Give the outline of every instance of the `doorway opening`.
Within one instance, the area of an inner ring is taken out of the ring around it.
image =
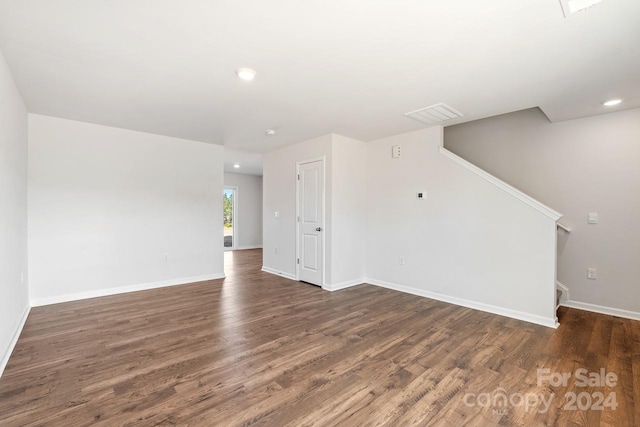
[[[224,250],[232,250],[237,247],[237,223],[236,219],[237,215],[237,188],[233,187],[225,187],[223,191],[223,216],[224,238]]]

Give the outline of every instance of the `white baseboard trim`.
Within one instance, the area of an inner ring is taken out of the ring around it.
[[[347,288],[355,286],[362,284],[364,284],[366,280],[363,278],[359,278],[361,279],[350,280],[352,281],[347,281],[335,284],[326,284],[322,287],[324,290],[331,291],[336,291]]]
[[[632,311],[621,309],[603,306],[587,303],[576,301],[568,300],[561,303],[561,306],[593,312],[601,314],[609,315],[623,318],[635,320],[640,320],[640,313]]]
[[[23,313],[20,321],[15,331],[11,341],[2,358],[0,362],[0,377],[1,377],[18,340],[24,326],[28,317],[31,307],[27,306]]]
[[[66,302],[119,294],[153,289],[172,286],[187,284],[198,282],[225,278],[224,273],[213,274],[154,282],[126,286],[96,290],[92,291],[49,297],[31,299],[31,306],[35,307]]]
[[[243,246],[235,248],[232,249],[234,250],[246,250],[257,249],[261,249],[264,247],[261,245],[252,245],[248,246]]]
[[[532,323],[556,329],[558,324],[556,317],[548,318],[541,316],[501,307],[473,301],[406,286],[392,283],[370,278],[366,278],[364,282],[377,286],[432,299],[457,305],[507,317]]]
[[[296,276],[289,273],[287,273],[275,270],[268,267],[262,266],[261,271],[271,274],[277,275],[292,280],[297,281],[297,277]]]
[[[569,288],[557,280],[556,283],[557,288],[561,290],[562,294],[562,296],[560,300],[560,305],[569,300],[570,300],[570,292]]]

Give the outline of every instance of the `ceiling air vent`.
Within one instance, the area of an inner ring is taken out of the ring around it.
[[[568,17],[573,14],[587,9],[601,2],[603,0],[560,0],[565,17]]]
[[[451,107],[443,103],[439,103],[434,105],[416,110],[411,112],[405,113],[405,116],[426,124],[432,124],[446,121],[458,118],[464,116],[462,114]]]

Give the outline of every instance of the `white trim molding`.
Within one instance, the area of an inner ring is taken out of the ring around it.
[[[250,245],[248,246],[243,246],[232,249],[235,250],[246,250],[257,249],[261,249],[264,247],[261,245]]]
[[[556,280],[556,288],[560,290],[561,290],[562,294],[559,305],[561,305],[565,302],[569,300],[570,300],[570,293],[569,288],[560,282]]]
[[[593,304],[576,301],[568,300],[561,303],[560,305],[564,307],[572,308],[582,310],[589,311],[601,314],[614,316],[634,320],[640,320],[640,313],[632,311]]]
[[[563,294],[563,298],[561,298],[560,306],[592,312],[600,314],[609,315],[634,320],[640,320],[640,312],[631,311],[627,310],[594,304],[571,300],[570,290],[567,286],[558,281],[557,282],[557,288],[561,290]]]
[[[507,317],[532,323],[555,329],[559,325],[555,316],[550,318],[510,309],[460,298],[437,293],[370,278],[365,278],[366,283],[377,286],[410,294],[432,299],[490,313]]]
[[[93,298],[153,289],[165,287],[189,284],[206,281],[221,279],[227,277],[222,273],[183,278],[154,282],[104,289],[57,296],[31,299],[31,306],[34,307]]]
[[[511,195],[555,221],[557,222],[563,215],[545,205],[490,174],[453,153],[442,146],[440,146],[440,153],[457,163],[466,169],[484,179],[500,189]]]
[[[0,377],[1,377],[7,364],[20,336],[30,312],[31,307],[27,306],[24,311],[10,343],[7,349],[0,362]]]
[[[262,266],[261,271],[271,274],[287,278],[288,279],[296,281],[298,280],[296,276],[292,274],[279,271],[268,267]]]
[[[324,290],[331,291],[336,291],[363,284],[366,282],[366,279],[362,278],[358,279],[352,280],[351,281],[347,281],[335,284],[326,284],[322,287]]]

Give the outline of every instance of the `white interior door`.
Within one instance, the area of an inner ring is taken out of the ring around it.
[[[299,216],[298,239],[299,256],[298,260],[299,266],[299,280],[320,286],[323,284],[323,244],[324,184],[324,160],[300,164],[298,168],[298,212]]]

